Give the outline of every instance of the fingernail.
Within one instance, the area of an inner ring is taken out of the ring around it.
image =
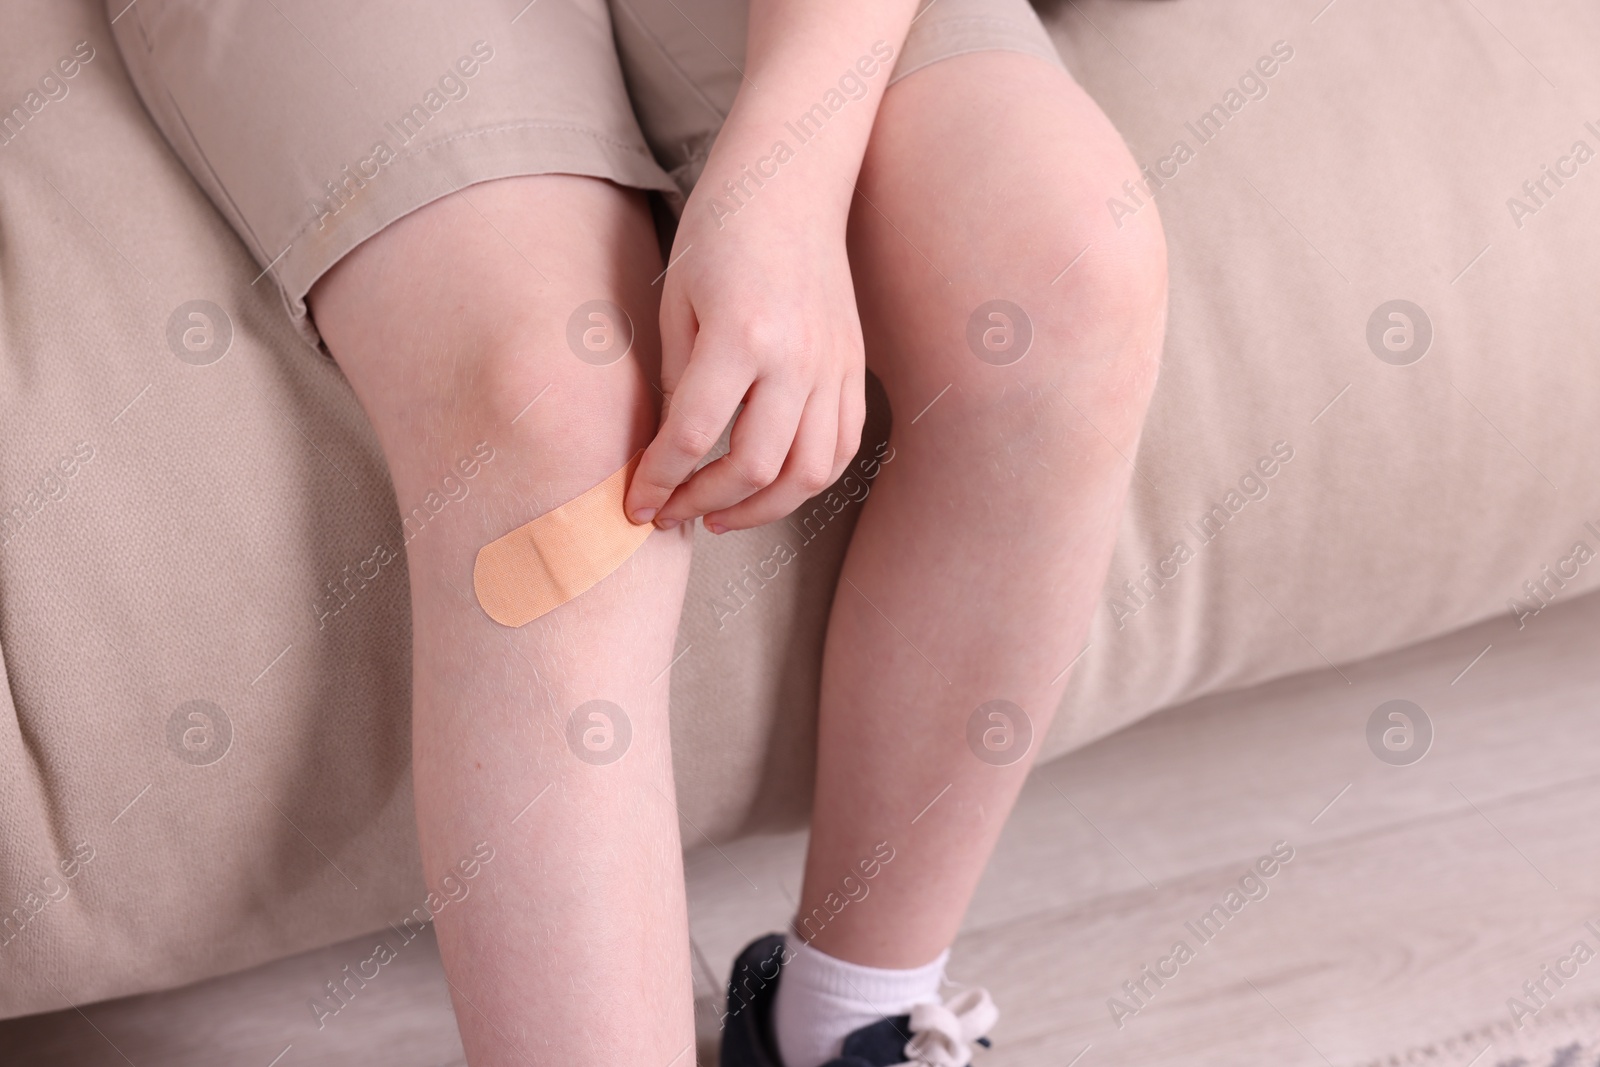
[[[641,508],[633,513],[633,522],[640,525],[649,523],[656,515],[658,509],[652,508]]]
[[[664,530],[672,530],[680,524],[680,520],[668,518],[664,518],[657,522],[657,527]]]
[[[711,523],[707,525],[707,527],[711,533],[718,535],[725,533],[728,529],[726,526],[720,523]]]

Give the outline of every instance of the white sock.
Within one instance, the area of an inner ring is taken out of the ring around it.
[[[786,939],[792,958],[783,966],[774,1008],[775,1036],[784,1067],[816,1067],[841,1054],[843,1041],[850,1033],[885,1017],[906,1014],[918,1003],[937,1001],[949,952],[944,950],[934,961],[917,968],[902,970],[862,966],[831,957],[791,935]]]

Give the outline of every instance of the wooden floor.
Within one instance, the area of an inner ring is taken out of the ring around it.
[[[1556,1046],[1600,1038],[1600,955],[1548,999],[1549,1006],[1515,1032],[1507,1001],[1581,939],[1600,954],[1600,938],[1582,928],[1600,910],[1600,597],[1531,619],[1523,633],[1502,619],[1384,659],[1199,702],[1152,719],[1035,772],[1011,821],[952,955],[951,977],[989,987],[1003,1013],[986,1067],[1092,1067],[1267,1064],[1351,1066],[1390,1061],[1450,1065],[1489,1067],[1524,1056],[1527,1067],[1544,1067]],[[747,936],[782,927],[798,884],[803,834],[697,851],[691,859],[692,933],[711,974],[721,976]],[[1397,697],[1418,703],[1433,722],[1436,736],[1426,756],[1411,766],[1385,765],[1367,748],[1366,721],[1377,705]],[[1278,840],[1293,846],[1294,858],[1206,945],[1188,930]],[[1181,940],[1195,952],[1160,989],[1147,978],[1148,1006],[1115,1024],[1108,1002],[1122,987]],[[1462,1032],[1496,1028],[1465,1042]]]
[[[1600,955],[1580,966],[1518,1029],[1506,1002],[1542,975],[1581,940],[1600,954],[1600,876],[1600,595],[1541,613],[1520,633],[1504,619],[1378,660],[1199,702],[1148,721],[1034,773],[953,951],[951,977],[991,988],[1003,1016],[980,1067],[1201,1067],[1205,1065],[1505,1067],[1590,1067],[1600,1060]],[[421,939],[364,996],[318,1031],[304,1003],[363,943],[353,942],[183,990],[0,1024],[0,1061],[24,1063],[185,1067],[216,1063],[288,1066],[377,1063],[389,1067],[440,1067],[460,1057],[434,947]],[[688,861],[704,1062],[714,1062],[716,988],[745,940],[783,925],[793,907],[805,838],[797,833],[693,850]],[[1430,716],[1436,734],[1426,758],[1408,767],[1382,763],[1367,746],[1366,721],[1381,702],[1412,700]],[[1294,856],[1206,943],[1191,928],[1280,840]],[[1193,956],[1137,999],[1122,990],[1182,940]],[[1137,1011],[1113,1020],[1110,997]]]

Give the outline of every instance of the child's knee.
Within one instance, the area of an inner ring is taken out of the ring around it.
[[[1154,213],[1140,231],[1103,250],[1090,246],[1074,266],[1044,291],[1039,307],[1040,357],[1031,376],[1036,387],[1056,390],[1080,418],[1089,419],[1119,447],[1136,439],[1159,372],[1166,320],[1167,282],[1165,247]]]
[[[1053,283],[1045,260],[1028,264],[1026,254],[996,268],[996,277],[1018,278],[1018,268],[1044,275],[1039,284],[997,284],[991,291],[1016,295],[986,299],[967,310],[963,343],[952,344],[952,358],[918,368],[910,375],[925,378],[910,391],[927,393],[948,384],[972,402],[965,406],[965,426],[951,429],[992,439],[1026,443],[1032,449],[1063,452],[1065,458],[1080,455],[1088,443],[1099,449],[1108,441],[1121,451],[1132,447],[1137,441],[1159,371],[1166,310],[1166,266],[1158,226],[1139,242],[1103,250],[1090,246],[1065,272],[1056,264]],[[1059,247],[1067,242],[1040,242]]]
[[[657,421],[657,394],[653,384],[654,331],[633,339],[631,350],[608,362],[591,362],[574,353],[554,315],[532,324],[524,333],[475,356],[459,377],[459,387],[454,396],[438,398],[444,416],[464,432],[493,432],[551,478],[586,469],[597,463],[609,473],[647,443]],[[638,317],[609,302],[607,307],[592,316],[637,321]],[[585,325],[574,328],[577,332],[619,328]]]
[[[593,179],[546,175],[484,183],[465,195],[437,200],[389,226],[343,259],[310,293],[318,324],[378,431],[404,505],[406,489],[424,492],[479,441],[511,459],[495,475],[515,470],[522,484],[509,487],[535,498],[575,494],[615,470],[646,442],[655,422],[654,380],[659,371],[656,293],[650,282],[659,269],[654,227],[642,197]]]
[[[425,580],[444,574],[454,586],[452,597],[469,596],[495,623],[512,628],[538,621],[539,631],[571,625],[572,613],[605,613],[625,605],[652,616],[676,613],[687,562],[688,538],[632,526],[622,514],[620,478],[631,457],[647,444],[657,420],[653,386],[639,368],[591,365],[533,335],[528,342],[480,352],[455,372],[453,389],[424,399],[439,433],[418,439],[395,470],[395,485],[412,569]],[[536,523],[561,508],[557,521]]]

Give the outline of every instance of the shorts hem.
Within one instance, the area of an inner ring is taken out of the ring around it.
[[[889,80],[890,86],[914,73],[946,59],[979,52],[998,51],[1031,55],[1064,70],[1065,66],[1042,24],[989,16],[952,16],[941,19],[934,16],[931,25],[916,25]]]
[[[329,211],[333,200],[308,200],[306,223],[286,241],[272,270],[291,320],[301,336],[316,348],[322,342],[309,313],[305,297],[317,281],[350,251],[394,222],[420,208],[471,185],[502,178],[548,174],[568,174],[605,179],[626,187],[678,196],[678,187],[642,145],[634,145],[592,128],[570,124],[530,121],[461,132],[402,151],[346,202]],[[361,195],[374,186],[376,195]]]

